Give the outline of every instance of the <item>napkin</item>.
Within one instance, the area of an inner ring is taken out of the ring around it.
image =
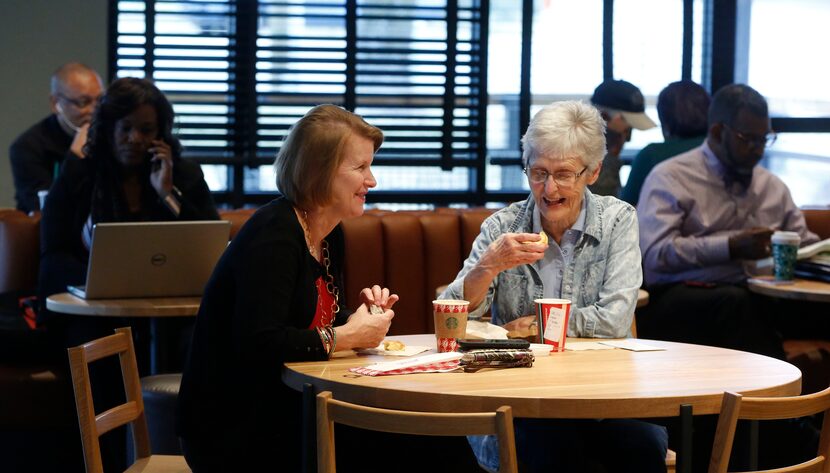
[[[459,361],[462,357],[462,354],[457,352],[449,352],[425,355],[408,359],[377,363],[363,367],[350,368],[348,371],[359,374],[369,376],[375,376],[409,374],[431,372],[444,372],[455,371],[459,366]]]
[[[419,346],[407,345],[404,350],[385,350],[383,343],[374,348],[367,348],[355,349],[356,353],[363,355],[374,355],[395,356],[406,357],[415,355],[429,350],[433,347],[425,346]]]
[[[508,331],[502,327],[487,322],[472,320],[467,320],[466,337],[476,339],[508,339],[507,335]]]

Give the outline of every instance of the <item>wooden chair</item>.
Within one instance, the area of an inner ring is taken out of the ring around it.
[[[335,461],[334,422],[365,429],[385,432],[421,435],[456,436],[496,434],[499,440],[500,467],[498,471],[504,473],[518,471],[514,435],[512,409],[508,406],[502,406],[496,412],[474,413],[444,413],[399,411],[362,406],[333,399],[330,391],[324,391],[317,396],[317,448],[319,473],[334,473],[336,469]]]
[[[141,389],[132,337],[130,327],[117,329],[115,334],[92,341],[77,347],[68,349],[78,417],[81,432],[87,473],[102,473],[103,469],[99,441],[100,436],[120,426],[131,423],[133,429],[136,457],[136,462],[127,469],[128,473],[143,472],[176,473],[190,471],[183,456],[159,455],[151,455],[150,440],[145,416]],[[126,402],[96,415],[94,408],[88,367],[89,363],[113,355],[119,356],[126,397]]]
[[[739,394],[728,392],[724,393],[720,414],[715,435],[714,445],[709,467],[709,473],[726,473],[734,440],[737,421],[741,419],[756,420],[775,420],[801,417],[823,412],[824,418],[816,457],[800,464],[766,471],[778,473],[798,472],[807,473],[830,473],[830,387],[822,391],[807,395],[787,397],[743,397]]]

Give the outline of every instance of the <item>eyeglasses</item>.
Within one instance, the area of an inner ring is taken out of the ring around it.
[[[731,130],[737,138],[747,145],[755,147],[770,147],[777,141],[777,134],[773,131],[771,131],[762,136],[753,135],[740,132],[724,123],[723,126]]]
[[[94,104],[98,99],[100,97],[92,97],[84,95],[77,98],[73,98],[61,93],[57,95],[63,100],[76,107],[77,108],[82,109]]]
[[[558,171],[551,173],[544,169],[538,168],[524,168],[524,172],[532,183],[537,184],[542,184],[546,183],[549,177],[552,177],[557,186],[561,188],[569,188],[575,185],[578,178],[587,170],[587,165],[580,172],[566,171]]]

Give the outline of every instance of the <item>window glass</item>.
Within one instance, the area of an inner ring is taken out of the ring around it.
[[[814,205],[830,205],[830,134],[822,133],[779,133],[778,138],[774,145],[766,151],[765,157],[761,164],[782,179],[788,187],[797,206]]]
[[[656,100],[660,91],[670,83],[681,79],[682,73],[683,19],[683,0],[616,0],[614,4],[613,46],[614,56],[614,75],[616,79],[624,79],[636,85],[642,92],[646,99],[647,113],[652,120],[659,124],[656,109]],[[631,140],[625,147],[629,149],[639,149],[652,142],[663,142],[662,133],[659,126],[649,130],[633,130]]]
[[[603,0],[536,0],[533,23],[531,85],[534,103],[543,105],[553,101],[576,96],[589,97],[595,87],[602,79]]]
[[[770,116],[787,117],[830,117],[830,88],[827,81],[830,76],[830,62],[824,58],[823,52],[826,39],[824,33],[830,23],[830,2],[823,0],[751,0],[747,82],[769,100]]]

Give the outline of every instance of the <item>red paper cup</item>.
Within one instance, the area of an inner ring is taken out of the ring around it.
[[[537,304],[537,321],[543,343],[552,345],[552,352],[558,352],[564,351],[568,326],[568,320],[572,302],[566,299],[537,299],[533,301]]]
[[[464,300],[433,300],[435,334],[436,335],[438,352],[451,352],[457,350],[457,339],[461,338],[465,338],[468,313],[469,302]]]

